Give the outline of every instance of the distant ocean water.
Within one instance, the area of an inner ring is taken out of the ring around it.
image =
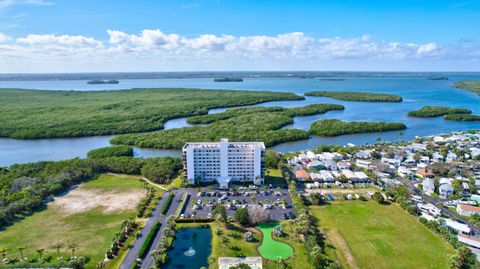
[[[388,77],[376,75],[368,76],[343,76],[344,81],[328,81],[315,78],[275,77],[244,78],[244,82],[227,82],[217,83],[211,78],[119,79],[119,84],[90,85],[85,82],[90,78],[83,80],[55,80],[29,81],[14,80],[2,81],[0,75],[0,88],[18,88],[52,90],[80,90],[84,91],[107,90],[118,90],[134,88],[194,88],[244,90],[262,90],[292,92],[301,95],[309,91],[319,90],[362,91],[397,94],[404,98],[403,103],[366,103],[341,101],[323,97],[308,97],[302,101],[284,101],[259,104],[261,106],[277,105],[287,107],[297,107],[315,103],[337,103],[345,106],[345,111],[334,111],[319,115],[295,118],[293,125],[285,127],[307,130],[311,123],[319,119],[332,118],[348,121],[398,121],[406,124],[409,129],[402,131],[342,136],[330,138],[312,137],[307,140],[284,143],[273,148],[283,152],[302,150],[322,144],[337,144],[344,145],[348,143],[360,144],[367,143],[374,143],[379,136],[383,141],[410,140],[414,137],[461,130],[480,129],[480,122],[458,122],[446,121],[441,118],[423,119],[407,117],[407,113],[426,105],[434,105],[467,108],[480,115],[480,96],[465,90],[452,88],[451,85],[456,81],[468,79],[480,79],[480,74],[467,74],[457,73],[448,80],[427,80],[428,74],[412,76],[402,74]],[[109,145],[108,141],[112,137],[89,137],[85,138],[26,140],[17,140],[6,138],[0,138],[0,166],[44,160],[58,160],[76,157],[85,157],[87,152],[91,149]],[[179,155],[178,151],[134,149],[137,156],[152,156]],[[175,128],[188,126],[184,119],[177,119],[166,123],[166,128]],[[213,110],[218,113],[223,110]]]

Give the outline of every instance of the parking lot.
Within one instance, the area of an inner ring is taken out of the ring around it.
[[[187,190],[190,194],[188,203],[182,217],[189,218],[189,217],[202,218],[207,218],[212,217],[215,205],[221,204],[226,207],[228,216],[233,217],[236,210],[250,206],[258,205],[263,207],[272,220],[281,220],[294,218],[295,214],[292,201],[287,189],[272,188],[260,189],[254,185],[249,187],[238,187],[233,190],[228,191],[205,188]]]

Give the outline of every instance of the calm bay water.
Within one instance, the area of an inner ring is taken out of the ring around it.
[[[85,91],[104,90],[117,90],[133,88],[175,87],[184,88],[265,90],[291,92],[301,95],[308,91],[325,90],[362,91],[397,94],[404,98],[403,103],[373,103],[347,102],[321,97],[309,97],[301,101],[284,101],[263,103],[257,106],[270,106],[297,107],[315,103],[335,103],[344,105],[346,110],[330,112],[320,115],[295,118],[293,125],[284,127],[307,130],[311,123],[319,119],[332,118],[348,121],[397,121],[405,123],[408,127],[407,131],[351,135],[329,138],[313,136],[307,140],[286,143],[275,146],[274,149],[284,152],[302,150],[322,144],[337,144],[344,145],[348,143],[361,144],[375,142],[378,136],[384,141],[409,140],[418,135],[429,135],[459,130],[480,129],[480,122],[458,122],[446,121],[441,118],[426,119],[410,118],[406,113],[426,105],[434,105],[467,108],[480,115],[480,96],[465,90],[450,88],[454,81],[469,79],[480,79],[480,77],[455,77],[448,80],[428,80],[423,77],[345,77],[346,81],[322,81],[318,79],[278,78],[252,78],[240,83],[214,83],[211,78],[201,79],[162,79],[122,80],[116,85],[89,85],[84,81],[0,81],[0,88],[23,88],[53,90],[81,90]],[[108,146],[111,136],[59,139],[19,140],[0,137],[0,166],[44,160],[59,160],[85,156],[89,150],[100,147]],[[179,150],[155,150],[134,148],[135,156],[151,157],[158,156],[180,156]],[[165,125],[166,129],[189,126],[184,118],[168,121]],[[212,109],[208,113],[219,113],[226,109]]]

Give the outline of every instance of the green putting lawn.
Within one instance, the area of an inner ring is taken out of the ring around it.
[[[285,243],[277,241],[272,238],[272,232],[274,227],[278,225],[278,223],[273,222],[256,226],[263,234],[263,240],[261,244],[258,249],[259,253],[265,258],[272,260],[284,259],[288,259],[293,253],[293,248],[289,245]]]
[[[372,201],[365,202],[359,201],[338,201],[322,206],[311,206],[312,215],[318,220],[318,225],[335,247],[335,251],[342,257],[351,268],[426,268],[445,269],[449,268],[449,258],[456,252],[447,242],[424,226],[414,217],[408,214],[396,204],[382,205]]]

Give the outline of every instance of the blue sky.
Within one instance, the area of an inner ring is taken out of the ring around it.
[[[0,0],[0,57],[0,72],[146,71],[207,70],[345,70],[479,70],[480,46],[480,1],[421,0],[357,1],[244,1],[234,0],[190,1],[136,1],[84,0],[80,1],[44,0]],[[51,66],[43,65],[48,60]]]

